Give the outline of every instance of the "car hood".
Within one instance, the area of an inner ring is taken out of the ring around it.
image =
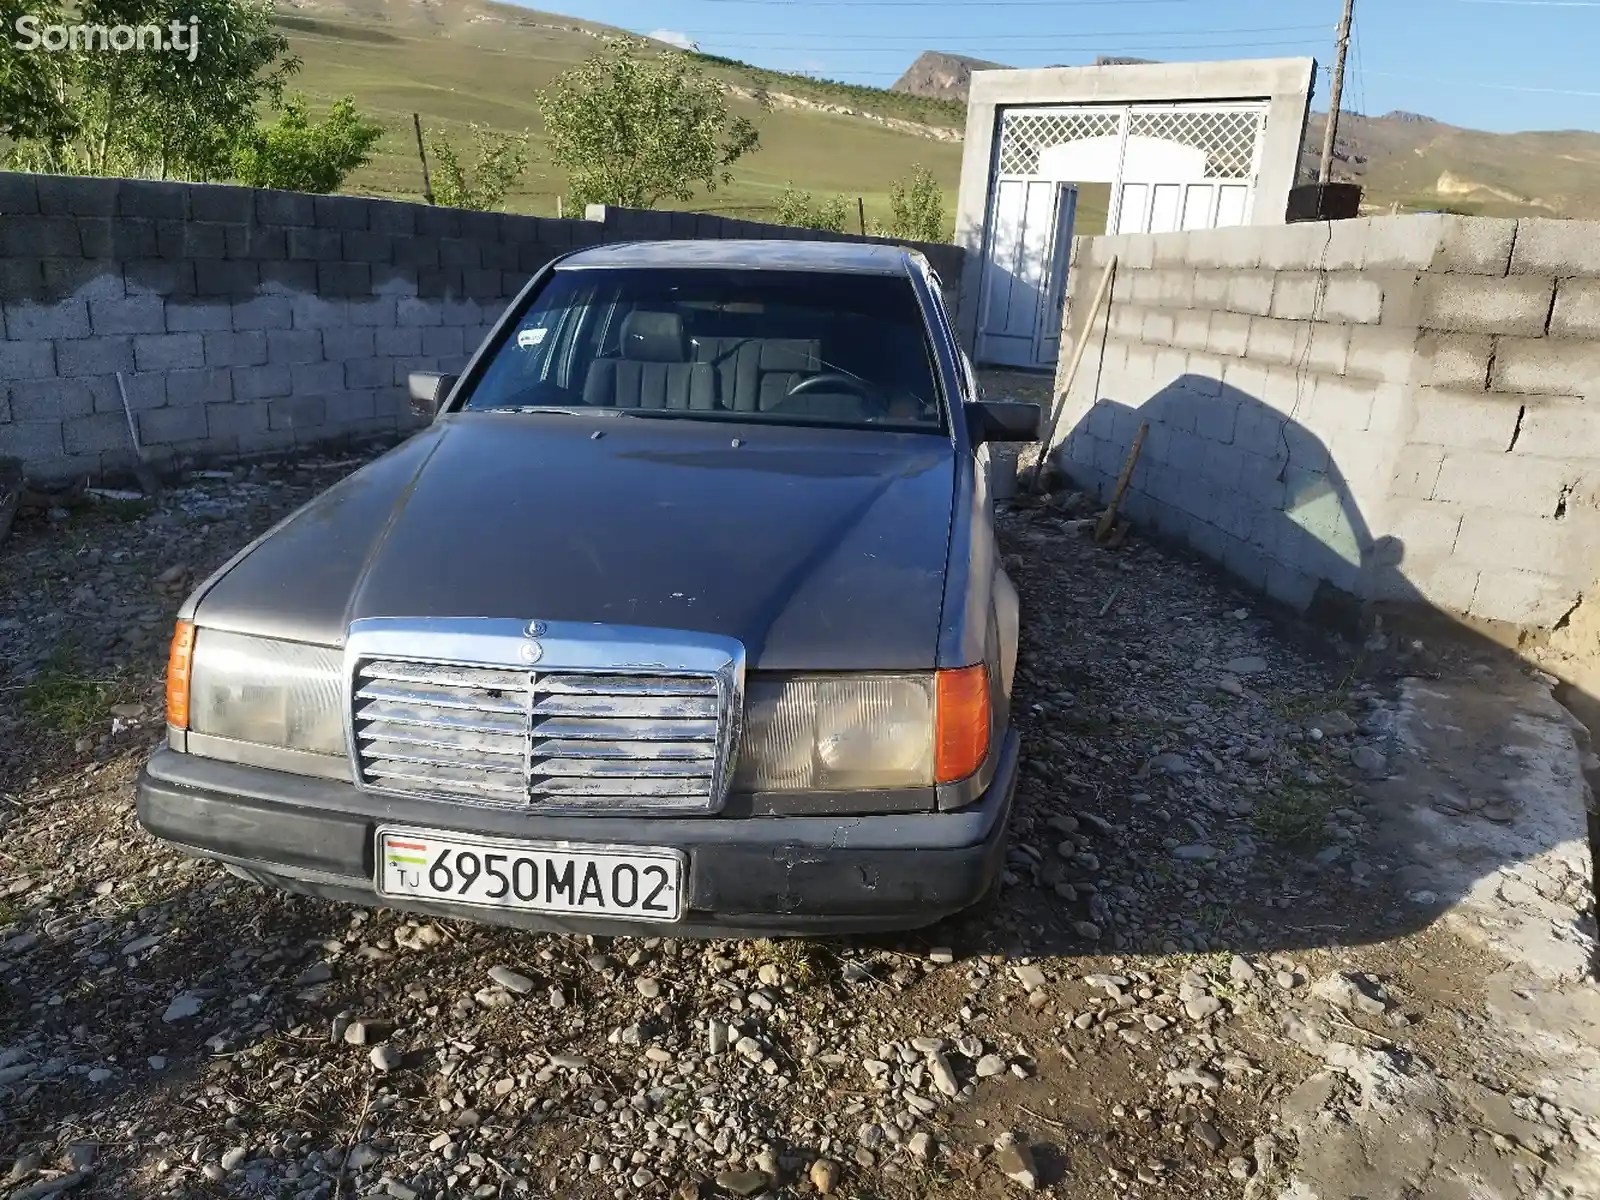
[[[196,619],[203,626],[340,646],[351,620],[372,617],[495,617],[609,623],[720,634],[741,640],[751,667],[779,670],[917,670],[935,666],[953,499],[953,449],[946,439],[928,435],[591,415],[460,413],[445,418],[308,504],[238,557],[200,593]]]

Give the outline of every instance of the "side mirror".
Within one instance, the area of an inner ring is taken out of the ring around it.
[[[1030,442],[1039,440],[1043,413],[1040,405],[1031,403],[1012,401],[989,401],[967,402],[964,406],[969,436],[974,446],[989,442]]]
[[[458,380],[459,376],[434,372],[411,372],[408,377],[409,400],[411,411],[416,415],[430,419],[436,415]]]

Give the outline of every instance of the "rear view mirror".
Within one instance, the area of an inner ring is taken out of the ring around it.
[[[1030,442],[1039,440],[1043,413],[1040,405],[1015,401],[978,401],[964,404],[970,439],[975,446],[988,442]]]
[[[411,411],[417,415],[431,419],[435,416],[455,385],[459,377],[455,375],[432,372],[411,372],[408,377],[409,400]]]

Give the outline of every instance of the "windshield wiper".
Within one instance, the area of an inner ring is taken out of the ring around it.
[[[549,413],[572,416],[589,415],[618,415],[620,410],[597,407],[579,407],[544,405],[529,405],[523,406],[507,405],[467,410],[479,412],[520,413]]]

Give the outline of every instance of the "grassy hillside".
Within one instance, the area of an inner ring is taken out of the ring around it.
[[[465,146],[469,121],[533,135],[533,165],[507,206],[515,211],[553,215],[567,180],[544,160],[535,96],[553,77],[599,49],[601,35],[615,30],[570,18],[472,0],[305,0],[280,6],[280,24],[305,65],[295,85],[321,104],[348,92],[387,129],[374,161],[349,181],[348,191],[419,199],[422,184],[411,122],[412,111]],[[684,207],[758,219],[770,218],[778,196],[788,182],[818,193],[864,198],[869,222],[887,220],[889,183],[909,174],[914,163],[924,163],[944,185],[952,212],[962,145],[900,132],[861,118],[811,110],[775,109],[762,114],[754,102],[734,101],[734,108],[760,123],[762,149],[736,164],[733,186],[697,197]],[[765,88],[890,117],[946,126],[958,123],[959,106],[870,89],[834,85],[703,58],[707,71],[747,89]]]

